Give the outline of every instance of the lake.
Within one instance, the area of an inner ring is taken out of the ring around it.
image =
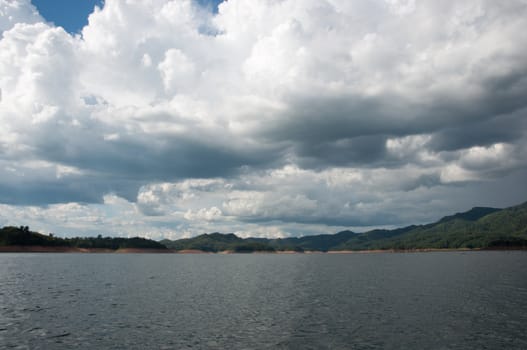
[[[435,252],[429,253],[322,254],[179,255],[175,254],[0,254],[0,348],[29,349],[337,349],[527,349],[527,252]]]

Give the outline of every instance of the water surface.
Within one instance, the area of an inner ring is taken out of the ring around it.
[[[0,348],[31,349],[400,349],[527,349],[527,252],[442,252],[432,253],[331,255],[327,254],[284,255],[268,254],[236,255],[107,254],[0,254]]]

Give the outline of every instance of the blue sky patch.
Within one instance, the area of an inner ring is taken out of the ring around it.
[[[85,25],[87,25],[89,16],[93,11],[95,6],[103,7],[104,0],[32,0],[32,4],[36,6],[39,12],[46,20],[64,28],[68,33],[79,33]],[[223,0],[197,0],[199,4],[207,8],[216,13],[219,5]]]

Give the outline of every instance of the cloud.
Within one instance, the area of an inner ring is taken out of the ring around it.
[[[15,1],[9,0],[0,0],[0,32],[6,31],[12,28],[19,23],[34,23],[41,22],[43,19],[38,13],[35,7],[31,4],[30,0],[19,0]]]
[[[97,214],[105,224],[121,233],[130,232],[116,215],[107,216],[106,210],[138,217],[140,230],[174,236],[219,230],[279,235],[320,230],[424,222],[484,201],[494,205],[511,205],[527,191],[519,176],[527,167],[524,155],[527,142],[527,35],[525,31],[527,5],[521,0],[502,2],[483,0],[453,2],[381,0],[369,1],[290,1],[230,0],[220,4],[216,13],[192,0],[106,1],[102,8],[95,8],[81,34],[71,35],[59,27],[45,22],[28,0],[0,1],[0,202],[5,210],[26,213],[49,206],[69,213],[65,205],[78,205]],[[503,189],[505,195],[482,197],[481,186]],[[122,206],[108,201],[110,195],[120,199]],[[48,226],[65,227],[57,220]]]
[[[214,221],[218,219],[222,216],[222,212],[219,208],[215,207],[210,207],[212,208],[203,208],[195,212],[191,210],[189,210],[185,213],[184,218],[190,221]]]

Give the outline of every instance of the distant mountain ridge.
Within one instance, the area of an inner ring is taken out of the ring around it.
[[[433,248],[437,249],[474,248],[523,247],[527,247],[527,203],[518,206],[502,209],[477,207],[463,213],[447,216],[432,224],[413,226],[396,230],[389,230],[384,237],[371,237],[372,231],[361,234],[336,249],[420,249]],[[398,230],[399,235],[393,233]]]
[[[204,234],[191,238],[175,240],[164,240],[160,242],[138,237],[130,238],[114,237],[89,237],[61,238],[30,231],[28,227],[5,227],[0,230],[0,248],[17,246],[72,247],[86,249],[105,249],[112,250],[135,249],[146,249],[178,251],[196,250],[208,252],[218,252],[225,251],[238,252],[315,251],[371,250],[456,249],[460,248],[477,249],[527,249],[527,202],[520,205],[504,209],[475,207],[468,211],[444,217],[434,223],[423,225],[415,225],[389,230],[380,229],[359,233],[347,230],[332,234],[325,234],[309,236],[273,239],[261,238],[241,238],[232,233],[226,234],[218,233]]]
[[[192,238],[172,241],[168,240],[161,241],[166,247],[177,250],[184,250],[191,249],[211,252],[226,251],[256,251],[260,250],[271,251],[291,250],[296,251],[370,250],[379,250],[446,249],[470,248],[486,249],[527,248],[527,203],[504,209],[481,207],[475,207],[468,211],[444,217],[434,223],[423,225],[416,225],[390,230],[377,229],[363,233],[357,233],[347,230],[332,235],[328,234],[277,239],[255,238],[249,238],[243,239],[231,233],[226,235],[218,233],[206,234]]]

